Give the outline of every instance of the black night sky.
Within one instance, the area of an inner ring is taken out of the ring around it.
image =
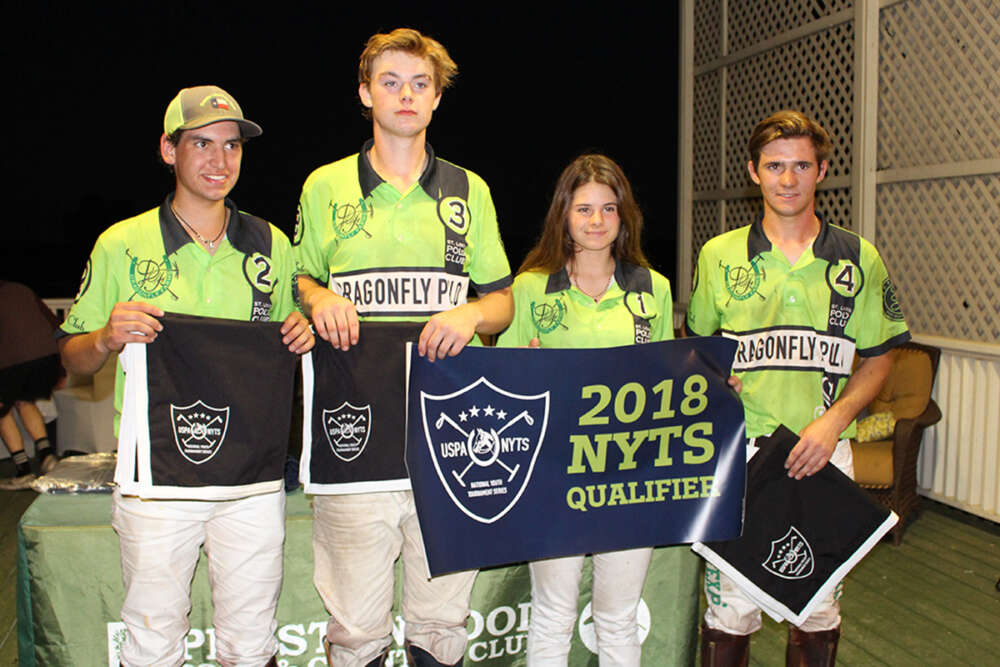
[[[459,65],[459,76],[436,112],[427,136],[439,156],[479,173],[491,187],[511,265],[515,269],[538,234],[557,175],[572,158],[584,151],[603,151],[619,162],[631,180],[646,219],[645,247],[655,267],[673,280],[675,272],[678,20],[673,3],[619,4],[596,10],[565,2],[552,9],[540,2],[528,11],[496,3],[365,3],[349,8],[342,3],[263,3],[260,11],[250,3],[38,2],[5,10],[1,47],[5,75],[2,167],[7,216],[0,258],[0,278],[24,282],[44,297],[71,297],[96,236],[111,223],[156,206],[172,187],[172,177],[156,159],[165,106],[181,87],[212,82],[235,95],[248,117],[262,125],[265,134],[246,146],[240,182],[231,195],[241,208],[268,219],[291,235],[300,187],[312,169],[357,151],[372,132],[357,99],[357,59],[368,35],[401,26],[414,27],[442,41]]]

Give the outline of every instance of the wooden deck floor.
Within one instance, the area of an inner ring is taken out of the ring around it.
[[[923,501],[923,512],[909,527],[899,548],[887,541],[880,544],[847,576],[842,604],[842,636],[838,653],[838,665],[1000,665],[1000,592],[995,588],[1000,574],[1000,526],[931,501]],[[757,665],[783,665],[786,629],[768,620],[751,642],[751,663]]]
[[[910,525],[900,548],[884,541],[847,577],[842,605],[843,623],[838,663],[842,665],[1000,665],[1000,592],[995,589],[1000,572],[1000,526],[930,501],[924,501],[922,514]],[[29,491],[0,493],[0,667],[17,664],[17,643],[15,602],[16,522],[37,494]],[[766,619],[764,628],[752,640],[751,663],[755,665],[783,665],[785,628]],[[10,474],[2,464],[0,474]]]

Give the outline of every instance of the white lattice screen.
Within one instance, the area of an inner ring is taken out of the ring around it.
[[[760,201],[746,172],[746,142],[756,122],[780,108],[799,108],[815,118],[830,132],[835,148],[827,179],[817,196],[817,210],[824,219],[862,233],[877,244],[894,279],[911,331],[961,359],[962,354],[992,366],[991,377],[1000,376],[1000,3],[995,0],[684,0],[687,29],[681,76],[688,92],[680,97],[688,113],[681,139],[683,156],[692,162],[682,166],[677,295],[683,306],[689,294],[694,262],[703,243],[717,233],[753,222],[760,214]],[[924,461],[921,482],[935,498],[955,496],[956,504],[972,510],[982,501],[963,498],[961,489],[937,490],[932,463]],[[948,413],[932,437],[936,454],[970,445],[951,440],[945,422],[963,417]],[[939,402],[958,406],[939,385]],[[994,488],[1000,488],[1000,470],[994,470]],[[976,460],[977,452],[965,452],[957,456]],[[996,501],[987,515],[996,517]]]
[[[996,159],[1000,154],[1000,3],[987,0],[902,2],[882,10],[880,17],[879,62],[878,170],[895,170],[950,163]],[[878,192],[877,244],[890,265],[910,327],[918,332],[960,339],[992,343],[1000,342],[1000,175],[996,174],[943,178],[880,185]],[[907,261],[917,255],[919,262]]]
[[[894,278],[911,328],[920,333],[987,343],[1000,342],[1000,177],[994,164],[1000,157],[1000,3],[988,0],[883,1],[878,18],[877,180],[875,239]],[[694,3],[692,187],[697,213],[681,217],[690,223],[690,257],[681,256],[680,271],[689,274],[701,245],[714,234],[752,222],[759,214],[759,200],[748,187],[746,142],[755,123],[779,108],[802,108],[830,131],[836,149],[816,206],[823,219],[858,231],[851,186],[855,159],[855,38],[857,9],[853,0],[699,0]]]

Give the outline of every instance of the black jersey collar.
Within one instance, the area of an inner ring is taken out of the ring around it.
[[[812,244],[813,256],[821,259],[832,260],[839,259],[843,254],[842,244],[837,235],[833,233],[832,227],[817,215],[820,225],[820,229]],[[772,243],[767,237],[763,229],[763,221],[760,219],[752,224],[748,234],[747,247],[747,260],[752,260],[759,255],[772,249]]]
[[[171,255],[188,243],[195,243],[176,217],[171,206],[175,193],[171,192],[166,197],[159,209],[159,217],[160,227],[165,253]],[[248,246],[247,226],[239,210],[231,199],[225,198],[225,205],[230,214],[226,236],[232,245],[246,254],[245,246]]]
[[[560,271],[550,274],[547,281],[545,293],[549,294],[570,289],[571,284],[566,267],[563,267]]]
[[[363,198],[367,198],[379,185],[385,182],[375,171],[371,165],[368,155],[374,144],[374,139],[370,139],[365,142],[358,156],[358,176]],[[429,143],[425,142],[425,149],[427,156],[426,164],[419,180],[420,186],[427,192],[432,192],[435,176],[437,171],[434,151]]]
[[[625,261],[617,261],[614,273],[614,278],[617,284],[624,292],[645,292],[652,293],[651,275],[649,271]],[[567,268],[563,267],[560,271],[550,274],[546,286],[545,294],[549,294],[570,289],[571,283]]]

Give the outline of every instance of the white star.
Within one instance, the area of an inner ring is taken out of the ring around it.
[[[461,422],[466,422],[467,420],[467,413],[463,411],[458,415]]]
[[[498,420],[502,420],[506,418],[506,412],[502,410],[498,410],[500,411],[497,411],[496,416]]]
[[[475,406],[472,406],[469,410],[469,414],[474,417],[477,417],[479,414],[479,408]]]
[[[494,408],[490,405],[488,405],[484,410],[484,414],[487,416],[492,416],[494,412]]]

